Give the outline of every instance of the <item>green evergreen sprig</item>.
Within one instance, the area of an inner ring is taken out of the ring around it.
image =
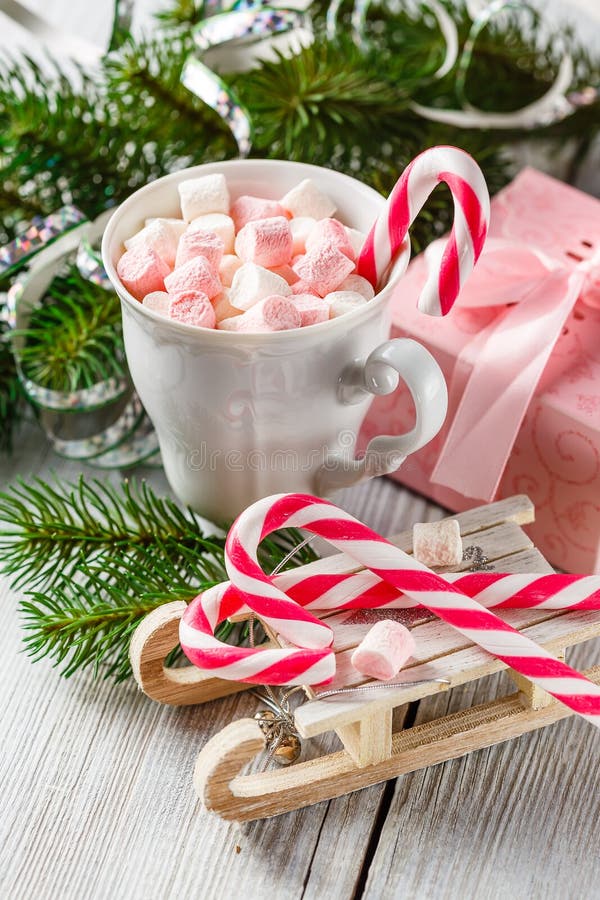
[[[0,568],[15,586],[28,587],[21,607],[24,623],[26,648],[34,660],[49,657],[65,676],[88,667],[97,675],[122,680],[130,674],[128,651],[131,635],[146,614],[166,602],[177,600],[190,601],[201,591],[228,578],[224,563],[224,535],[206,534],[197,515],[190,509],[182,510],[173,500],[157,496],[145,482],[123,481],[118,487],[96,480],[87,481],[82,477],[77,483],[59,482],[52,484],[36,479],[30,485],[20,480],[8,491],[0,494]],[[303,539],[299,533],[291,528],[263,541],[259,549],[259,558],[266,572],[273,571]],[[243,628],[224,621],[218,632],[219,638],[240,641],[246,636]],[[287,566],[300,565],[316,557],[310,546],[304,546],[287,562]]]
[[[0,325],[0,453],[6,453],[12,450],[14,433],[15,428],[20,420],[23,406],[23,399],[11,349],[5,330]],[[0,313],[3,305],[0,302]]]
[[[135,566],[157,555],[171,564],[188,561],[187,550],[208,561],[222,557],[224,542],[217,534],[206,536],[196,515],[190,510],[183,511],[172,499],[157,497],[146,482],[124,481],[117,487],[96,479],[85,480],[83,476],[75,483],[56,481],[52,483],[36,479],[29,483],[19,480],[6,492],[0,493],[0,568],[13,579],[14,585],[32,587],[74,579],[82,564],[98,566],[127,558]]]
[[[80,274],[76,266],[72,266],[67,275],[54,279],[41,305],[33,311],[27,328],[13,332],[15,337],[23,338],[23,345],[18,354],[25,375],[38,385],[57,391],[73,391],[85,388],[112,377],[121,378],[127,374],[123,344],[120,305],[117,295],[86,279]]]

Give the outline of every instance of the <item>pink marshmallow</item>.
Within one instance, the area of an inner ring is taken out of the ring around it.
[[[351,663],[359,673],[368,677],[386,681],[395,677],[403,666],[414,653],[416,648],[415,640],[410,631],[402,624],[393,620],[380,620],[371,628],[351,656]]]
[[[143,306],[161,315],[168,316],[169,314],[170,299],[169,294],[163,291],[156,291],[145,296],[143,300]]]
[[[300,314],[302,327],[320,323],[329,319],[329,305],[322,299],[312,294],[302,294],[293,296],[292,302]]]
[[[170,294],[183,291],[198,291],[207,295],[210,300],[221,292],[222,288],[220,281],[211,268],[205,257],[198,255],[173,271],[164,281],[164,286]]]
[[[220,329],[247,333],[272,332],[297,328],[301,326],[301,316],[291,300],[283,296],[273,295],[258,302],[242,315],[222,320],[219,324]]]
[[[285,209],[279,202],[253,196],[249,195],[242,195],[233,204],[230,211],[230,215],[234,222],[236,231],[240,230],[247,224],[252,221],[276,217],[287,217],[288,215]]]
[[[179,267],[198,256],[202,256],[206,259],[213,271],[218,271],[224,250],[223,240],[213,232],[198,230],[187,230],[179,241],[176,255],[175,266]]]
[[[266,268],[274,267],[288,264],[292,256],[292,238],[289,223],[287,218],[280,216],[250,222],[241,229],[236,238],[235,245],[235,250],[238,256],[246,262],[253,262]]]
[[[318,296],[308,283],[300,279],[291,284],[292,294],[298,296],[308,294],[312,294],[314,297]]]
[[[284,266],[271,267],[270,271],[278,275],[284,279],[290,286],[298,281],[298,277],[291,267],[292,266],[286,265],[282,265]]]
[[[459,522],[455,519],[446,519],[428,523],[416,523],[413,527],[413,553],[415,558],[427,566],[449,567],[458,565],[462,562],[463,554],[463,548]]]
[[[355,252],[344,227],[338,220],[331,218],[326,218],[318,221],[311,230],[306,240],[306,251],[309,252],[322,246],[332,246],[336,248],[351,260],[355,261]]]
[[[293,267],[300,280],[305,282],[322,297],[334,291],[341,283],[354,269],[354,262],[350,259],[337,248],[330,245],[320,245],[311,250],[303,257],[295,263]]]
[[[199,327],[214,328],[216,324],[215,312],[207,295],[201,292],[191,290],[178,292],[171,295],[169,309],[169,316],[174,320]]]
[[[153,250],[144,245],[138,245],[128,250],[122,255],[117,264],[117,272],[121,280],[130,293],[140,301],[147,295],[156,291],[165,291],[165,278],[169,276],[170,269],[164,260]]]

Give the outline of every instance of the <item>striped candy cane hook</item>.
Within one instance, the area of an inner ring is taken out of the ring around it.
[[[288,640],[301,645],[308,636],[313,647],[325,650],[331,639],[330,629],[288,598],[274,585],[258,564],[257,549],[261,541],[272,532],[284,527],[303,528],[324,538],[397,589],[418,602],[484,649],[535,683],[596,726],[600,728],[600,688],[516,630],[474,600],[372,531],[349,514],[330,503],[307,495],[292,494],[274,496],[257,502],[239,516],[229,533],[226,545],[226,567],[232,583],[243,601],[272,628]],[[309,672],[294,675],[300,682],[285,682],[290,656],[277,672],[277,666],[271,667],[271,676],[282,679],[270,683],[310,683]],[[291,650],[290,654],[307,652]]]
[[[398,254],[406,249],[408,230],[431,193],[439,183],[446,183],[452,193],[454,204],[454,225],[437,264],[432,270],[418,300],[418,307],[422,312],[432,315],[444,315],[450,310],[480,255],[486,238],[490,215],[490,204],[488,191],[481,169],[468,154],[454,147],[439,146],[424,151],[407,166],[392,191],[383,210],[368,235],[358,260],[357,271],[376,288],[381,288],[391,265]]]

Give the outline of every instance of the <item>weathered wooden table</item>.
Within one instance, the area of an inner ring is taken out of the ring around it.
[[[200,707],[169,708],[150,703],[132,684],[116,687],[83,674],[64,681],[45,661],[32,666],[22,653],[17,612],[18,595],[0,582],[4,626],[0,632],[0,897],[21,900],[89,898],[250,898],[427,898],[590,898],[600,896],[600,827],[597,783],[600,749],[596,730],[574,718],[511,742],[282,817],[241,826],[221,821],[202,810],[191,788],[191,768],[206,739],[234,718],[254,714],[258,701],[244,693]],[[441,517],[443,511],[385,479],[342,493],[340,504],[383,533],[399,532],[415,521]],[[81,469],[58,459],[46,448],[36,428],[29,428],[12,460],[0,459],[0,485],[54,470],[60,478],[76,477]],[[498,695],[502,673],[413,705],[409,716],[418,723]],[[70,4],[65,0],[30,3],[58,21],[61,10],[90,37],[103,35],[111,2]],[[581,646],[568,657],[578,668],[598,662],[598,648]],[[10,41],[15,33],[0,20],[0,39]],[[151,484],[168,490],[161,474],[150,474]],[[329,749],[336,738],[327,736],[319,749]]]

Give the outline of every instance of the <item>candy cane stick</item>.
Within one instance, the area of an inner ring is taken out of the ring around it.
[[[306,637],[311,641],[311,649],[325,649],[331,642],[331,631],[315,618],[312,629],[308,628],[307,612],[287,598],[271,581],[257,561],[257,547],[267,535],[283,527],[303,528],[322,537],[441,618],[475,643],[538,685],[575,712],[600,728],[600,688],[440,577],[333,504],[307,495],[278,495],[256,502],[238,517],[229,533],[226,544],[226,567],[232,583],[240,593],[245,603],[286,639],[306,646]],[[276,665],[271,667],[275,683],[285,683],[287,665],[282,665],[279,672]],[[309,683],[306,671],[298,683]]]
[[[462,573],[443,573],[442,578],[485,607],[509,609],[596,610],[600,610],[600,576],[556,574],[520,574],[488,572]],[[302,577],[302,568],[279,575],[275,582],[289,597],[307,609],[318,611],[373,608],[399,608],[416,607],[417,603],[367,569],[351,573],[309,575]]]
[[[262,650],[233,648],[214,637],[215,627],[228,617],[252,612],[229,581],[197,596],[185,612],[181,625],[181,643],[191,662],[216,676],[265,684],[272,675],[271,666],[287,661],[286,680],[294,676],[293,666],[300,666],[296,674],[307,676],[309,667],[315,667],[310,676],[320,683],[332,677],[334,670],[331,654],[309,650],[301,658],[296,650],[270,650],[267,655]],[[443,577],[487,608],[522,609],[589,610],[600,609],[600,576],[587,576],[556,574],[520,575],[483,572],[479,573],[447,573]],[[307,576],[298,568],[278,575],[273,580],[275,585],[307,610],[338,611],[356,609],[421,607],[417,600],[412,600],[369,570],[346,573],[322,573]]]
[[[385,207],[368,235],[358,260],[357,271],[377,289],[383,286],[383,280],[391,264],[399,252],[407,249],[405,242],[409,228],[429,196],[439,183],[445,182],[451,190],[454,202],[454,224],[438,265],[430,274],[418,300],[418,308],[429,315],[444,315],[451,309],[462,286],[469,276],[483,248],[490,217],[490,206],[488,190],[482,173],[475,161],[465,152],[453,147],[440,146],[425,150],[407,166],[390,194]]]
[[[270,683],[273,665],[287,664],[286,679],[294,676],[293,666],[298,666],[296,674],[315,679],[314,683],[326,682],[334,675],[333,655],[322,651],[308,651],[302,656],[294,649],[278,650],[242,649],[224,644],[214,636],[215,627],[229,616],[252,613],[231,582],[225,582],[196,597],[185,612],[181,625],[181,642],[190,661],[216,676],[258,683]],[[482,572],[478,573],[447,573],[442,577],[487,608],[521,609],[600,610],[600,577],[558,574],[534,574],[522,575]],[[368,569],[348,573],[322,572],[306,575],[301,567],[280,574],[273,579],[274,584],[307,610],[336,611],[371,608],[395,608],[420,607],[419,602],[411,599]]]

